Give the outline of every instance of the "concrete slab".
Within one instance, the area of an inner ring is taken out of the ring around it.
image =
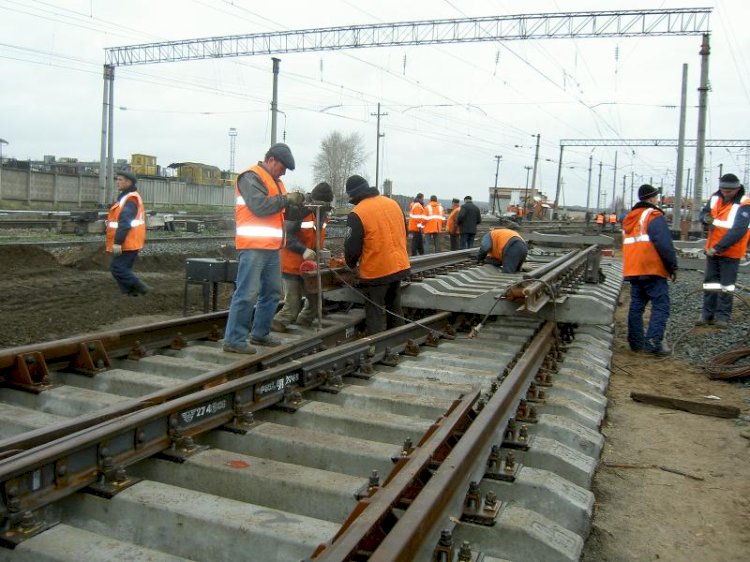
[[[33,409],[16,406],[9,404],[4,404],[0,411],[0,439],[9,438],[24,432],[44,427],[50,427],[59,424],[65,423],[69,418],[43,412]]]
[[[308,395],[309,399],[349,408],[363,409],[408,416],[416,416],[427,419],[433,420],[445,413],[452,401],[419,394],[404,393],[369,387],[347,385],[337,394],[315,391]]]
[[[52,376],[53,381],[77,387],[123,396],[138,397],[167,388],[173,387],[175,383],[174,378],[116,368],[98,373],[93,377],[71,373],[56,372]]]
[[[595,459],[581,453],[557,441],[543,437],[534,437],[530,441],[528,451],[514,450],[513,453],[517,461],[526,466],[550,471],[583,488],[590,489],[597,463]]]
[[[129,399],[125,397],[96,391],[68,386],[59,386],[36,395],[7,388],[0,389],[0,401],[31,409],[66,417],[73,417],[96,411]]]
[[[364,386],[375,388],[391,389],[397,392],[414,393],[420,393],[426,396],[453,400],[464,394],[472,391],[472,385],[464,383],[444,383],[432,380],[428,381],[402,374],[397,374],[393,369],[378,366],[378,373],[374,378],[367,380],[351,378],[345,380],[353,385]]]
[[[587,456],[595,459],[599,458],[605,441],[603,435],[597,431],[563,416],[544,413],[540,415],[537,423],[528,425],[528,434],[555,440]]]

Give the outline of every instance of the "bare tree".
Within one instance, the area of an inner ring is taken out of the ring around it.
[[[345,193],[345,182],[348,177],[360,170],[366,158],[363,140],[360,134],[352,133],[345,138],[340,131],[333,131],[321,141],[320,151],[316,158],[313,166],[314,178],[316,182],[325,181],[331,185],[334,193],[335,203],[342,205],[347,201]]]

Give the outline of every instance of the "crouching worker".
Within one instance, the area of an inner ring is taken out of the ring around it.
[[[521,236],[516,232],[510,229],[497,228],[484,235],[481,241],[478,253],[477,260],[480,264],[485,262],[502,268],[503,273],[518,273],[528,254],[528,246]]]
[[[110,270],[122,293],[131,296],[145,295],[150,291],[150,287],[145,284],[133,273],[132,269],[140,251],[144,246],[146,235],[145,208],[141,197],[137,190],[137,176],[124,170],[116,173],[116,186],[119,192],[117,200],[109,210],[106,225],[106,252],[112,254]]]
[[[291,323],[301,327],[310,327],[317,316],[317,304],[305,296],[303,279],[300,273],[300,266],[304,260],[316,260],[316,249],[322,249],[325,239],[326,228],[333,198],[332,189],[328,183],[322,182],[311,191],[309,204],[305,205],[289,205],[284,222],[287,239],[286,245],[281,251],[281,262],[284,293],[284,305],[274,318],[271,325],[272,331],[285,333]],[[320,225],[316,221],[316,209],[319,209]]]

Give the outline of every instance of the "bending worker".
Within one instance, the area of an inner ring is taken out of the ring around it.
[[[281,262],[284,293],[284,306],[275,316],[271,325],[272,331],[285,333],[290,323],[302,327],[310,327],[317,316],[317,307],[310,297],[305,298],[304,283],[299,269],[304,260],[315,260],[317,250],[323,249],[330,205],[333,200],[333,191],[328,183],[322,182],[315,186],[310,195],[310,204],[318,207],[289,205],[285,217],[286,245],[281,251]],[[320,224],[316,224],[316,208],[319,209]]]
[[[346,264],[353,269],[359,266],[359,286],[365,297],[366,334],[371,335],[404,324],[401,302],[401,281],[410,274],[410,264],[407,252],[407,240],[402,211],[395,201],[379,194],[377,188],[370,186],[362,176],[354,175],[347,179],[346,191],[354,207],[347,217],[347,236],[344,243]]]
[[[479,264],[486,262],[501,267],[504,273],[515,273],[520,271],[528,253],[528,246],[521,236],[513,230],[502,228],[496,228],[484,235],[481,241],[478,253],[477,260]]]
[[[701,222],[708,225],[710,230],[705,248],[706,262],[704,281],[704,296],[702,316],[697,325],[714,325],[720,328],[726,328],[731,318],[735,285],[739,269],[739,263],[746,253],[750,236],[750,197],[745,195],[745,189],[735,174],[724,174],[720,179],[718,191],[713,194],[700,214]]]

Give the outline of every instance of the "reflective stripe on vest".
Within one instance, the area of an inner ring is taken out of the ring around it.
[[[729,285],[721,285],[720,283],[710,282],[708,283],[703,283],[703,290],[710,291],[735,292],[735,284]]]
[[[721,240],[734,225],[738,211],[743,206],[750,205],[750,197],[746,196],[742,196],[739,202],[724,203],[722,197],[718,195],[713,195],[710,200],[710,213],[714,220],[713,220],[706,245],[706,249],[713,247],[721,241]],[[743,258],[746,252],[750,235],[750,224],[747,233],[738,241],[720,254],[720,257],[725,257],[738,259]]]
[[[136,205],[136,216],[129,223],[130,228],[121,246],[123,251],[134,251],[142,249],[145,243],[146,233],[145,208],[141,196],[136,190],[123,196],[121,200],[116,200],[109,210],[108,216],[105,222],[106,226],[106,243],[105,247],[107,252],[112,251],[117,230],[119,226],[119,217],[128,199],[133,199]]]
[[[284,246],[284,211],[282,210],[270,215],[261,217],[255,215],[246,203],[239,190],[240,177],[245,173],[252,172],[256,174],[268,192],[268,198],[286,194],[287,192],[282,180],[274,180],[267,170],[259,164],[246,170],[239,175],[235,187],[235,209],[236,227],[235,246],[238,250],[253,249],[278,250]]]

